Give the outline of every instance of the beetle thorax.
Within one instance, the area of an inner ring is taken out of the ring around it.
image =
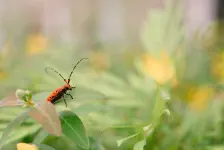
[[[67,83],[63,86],[67,89],[70,90],[72,90],[72,86],[71,88],[70,84]]]

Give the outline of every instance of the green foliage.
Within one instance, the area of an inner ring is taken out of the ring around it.
[[[171,2],[167,0],[164,9],[150,11],[141,33],[141,38],[144,49],[144,53],[156,55],[163,49],[167,51],[175,68],[177,79],[177,85],[172,85],[169,83],[162,85],[158,85],[147,73],[147,67],[144,67],[144,62],[139,55],[132,56],[131,63],[122,58],[122,56],[113,55],[112,52],[102,51],[108,55],[110,63],[109,67],[101,72],[94,70],[92,62],[83,63],[78,66],[71,79],[71,86],[77,86],[75,90],[68,92],[74,97],[73,101],[69,96],[65,96],[69,108],[65,108],[63,100],[59,100],[57,104],[48,106],[46,103],[46,97],[55,89],[66,83],[56,74],[52,73],[47,74],[43,72],[46,66],[54,68],[67,78],[75,62],[84,56],[91,58],[91,53],[78,51],[77,48],[67,44],[63,45],[55,44],[46,52],[42,54],[28,57],[24,56],[17,60],[8,59],[9,64],[15,64],[11,66],[5,65],[5,70],[10,73],[7,78],[1,82],[1,86],[4,87],[0,92],[4,96],[11,92],[15,93],[15,89],[19,88],[30,89],[34,94],[24,92],[16,94],[25,102],[28,102],[32,97],[33,103],[44,104],[35,107],[36,112],[48,123],[29,118],[24,122],[28,114],[25,108],[0,108],[0,131],[2,138],[0,143],[3,144],[5,149],[19,142],[33,143],[44,149],[59,149],[68,150],[75,149],[80,150],[84,149],[95,150],[133,149],[136,150],[150,149],[155,150],[159,149],[176,150],[208,149],[215,150],[223,149],[224,132],[223,115],[223,91],[222,84],[211,86],[219,81],[212,75],[212,56],[196,39],[194,43],[189,43],[184,40],[186,32],[182,23],[182,8],[177,4],[175,8]],[[194,94],[195,100],[201,102],[198,107],[203,104],[209,102],[203,110],[193,110],[189,105],[192,101],[188,98]],[[190,88],[196,89],[202,86],[206,87],[210,86],[213,95],[210,97],[206,97],[207,91],[198,92],[192,92]],[[58,134],[51,134],[62,131],[63,136],[54,136]],[[60,125],[57,121],[58,112],[60,115]],[[128,55],[128,52],[124,51],[124,55]],[[180,55],[176,53],[180,49]],[[48,132],[51,129],[56,132]],[[132,64],[128,66],[125,64]],[[212,48],[218,47],[217,45]]]
[[[13,131],[17,129],[16,128],[20,126],[25,119],[26,119],[28,115],[28,111],[25,111],[25,112],[19,115],[13,120],[12,120],[5,130],[4,131],[2,137],[0,141],[0,149],[4,143],[5,145],[4,141],[5,143],[6,141],[7,140],[9,135],[12,134]]]
[[[180,46],[183,42],[185,34],[184,28],[182,24],[183,18],[182,19],[183,10],[182,1],[179,1],[165,0],[164,9],[152,9],[149,13],[149,15],[146,21],[143,26],[141,34],[141,38],[143,46],[144,46],[145,50],[152,54],[157,55],[161,53],[158,53],[162,50],[166,50],[171,56],[175,55],[175,54]]]
[[[101,144],[99,141],[92,137],[89,137],[90,146],[89,150],[105,150],[105,149]],[[82,148],[78,147],[77,146],[77,150],[84,150]]]
[[[81,120],[80,120],[78,116],[70,111],[65,111],[60,113],[60,117],[62,126],[63,134],[75,141],[78,146],[84,149],[89,149],[89,140],[87,136],[83,125]]]
[[[144,140],[140,140],[142,141],[137,142],[134,146],[133,150],[144,150],[144,145],[145,147],[146,141]]]
[[[64,111],[60,113],[60,118],[61,122],[59,121],[59,117],[56,113],[55,107],[50,103],[45,100],[43,100],[38,102],[33,106],[26,111],[19,115],[12,121],[10,123],[6,129],[5,129],[2,137],[0,143],[1,148],[2,146],[12,133],[16,128],[22,124],[28,116],[29,115],[40,123],[46,131],[50,134],[57,136],[61,136],[61,130],[64,130],[63,131],[64,135],[65,135],[71,138],[80,147],[85,149],[89,149],[89,140],[85,132],[85,130],[81,120],[79,119],[77,115],[69,111]],[[41,145],[41,144],[48,135],[43,131],[38,133],[38,134],[33,142],[43,148],[48,146]],[[18,93],[23,93],[24,95],[20,94],[23,99],[26,94],[26,92],[18,92],[17,91],[17,95],[19,95]],[[31,101],[30,98],[27,102]],[[40,95],[37,96],[40,97]]]
[[[40,150],[55,150],[55,149],[47,145],[43,144],[38,144],[40,145],[37,145],[39,149]]]
[[[37,145],[42,143],[47,136],[49,135],[46,131],[42,129],[42,130],[39,131],[33,140],[32,143]]]

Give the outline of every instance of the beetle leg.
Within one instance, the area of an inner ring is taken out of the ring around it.
[[[67,103],[64,96],[63,95],[63,99],[66,106],[67,108]]]
[[[76,87],[75,85],[74,87],[71,88],[75,90],[76,88]],[[73,98],[72,97],[72,99],[73,99]]]
[[[68,95],[73,99],[72,95],[71,94],[63,93],[67,95]]]

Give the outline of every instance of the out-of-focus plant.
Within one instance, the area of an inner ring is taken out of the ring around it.
[[[219,99],[223,99],[223,97],[216,97],[219,93],[216,92],[215,83],[210,71],[211,61],[209,52],[201,50],[206,47],[204,47],[198,43],[191,42],[185,40],[184,26],[182,24],[181,7],[176,8],[174,9],[173,5],[164,5],[167,6],[164,10],[157,10],[151,13],[151,15],[143,27],[141,35],[144,47],[145,47],[145,61],[139,60],[142,69],[145,74],[151,77],[160,84],[165,86],[171,96],[172,101],[171,101],[170,105],[174,119],[173,121],[166,121],[162,123],[147,141],[145,146],[149,149],[159,148],[160,149],[200,149],[207,148],[208,143],[201,141],[213,136],[202,133],[212,130],[209,129],[219,130],[221,126],[217,125],[222,122],[219,117],[209,118],[213,111],[217,117],[222,114],[222,109],[223,105],[221,101],[213,101]],[[218,67],[220,64],[220,59],[216,59],[219,63],[215,63]],[[220,75],[223,69],[216,70]],[[215,122],[209,125],[208,121]],[[221,105],[216,110],[217,105]],[[172,17],[167,17],[172,14]]]
[[[108,54],[102,51],[94,51],[90,54],[89,59],[90,57],[90,64],[93,68],[93,69],[97,71],[102,72],[106,70],[110,67],[110,62]]]
[[[25,54],[19,64],[11,70],[4,67],[3,71],[7,74],[7,79],[2,86],[12,89],[18,87],[22,88],[25,87],[33,91],[38,92],[42,91],[46,94],[41,93],[41,99],[46,98],[50,91],[63,84],[57,76],[44,74],[44,67],[49,66],[54,68],[64,75],[71,70],[74,62],[81,57],[90,57],[90,63],[80,65],[72,78],[72,83],[77,86],[77,91],[70,93],[74,96],[75,100],[69,100],[69,106],[73,112],[80,117],[90,137],[89,138],[90,145],[94,145],[99,149],[119,149],[142,149],[169,149],[176,150],[181,149],[185,150],[194,149],[215,149],[218,147],[223,147],[223,91],[217,87],[217,83],[222,82],[222,47],[216,45],[215,39],[210,40],[196,36],[197,39],[190,41],[185,40],[185,32],[182,20],[182,4],[170,3],[173,1],[165,1],[164,9],[157,9],[149,12],[149,16],[142,28],[141,37],[142,43],[144,48],[143,52],[134,53],[123,51],[122,56],[105,49],[99,52],[94,51],[90,53],[77,51],[77,47],[73,45],[57,45],[49,46],[46,51],[41,51],[32,55]],[[31,140],[23,139],[28,143],[33,143],[37,146],[43,144],[58,149],[74,149],[76,146],[73,141],[63,136],[59,138],[46,134],[46,132],[37,128],[33,122],[28,122],[25,127],[21,127],[21,131],[27,130],[32,131],[31,135]],[[1,120],[11,121],[14,115],[22,111],[18,110],[6,109],[8,110],[0,110],[2,114],[8,114],[5,116],[1,116]],[[96,97],[97,90],[109,97],[103,101],[101,96]],[[57,110],[63,110],[64,106],[60,103],[56,105]],[[21,137],[27,137],[29,133],[21,134]],[[39,39],[39,42],[33,43],[45,43],[43,39]],[[170,117],[166,117],[161,114],[168,114],[171,113]],[[6,125],[0,125],[2,132]],[[215,53],[210,52],[215,48]],[[165,100],[172,99],[167,103]],[[80,93],[86,96],[81,97]],[[205,31],[205,35],[209,34]]]
[[[54,113],[56,113],[53,108],[55,108],[45,103],[40,103],[40,105],[34,103],[32,99],[32,95],[29,91],[17,90],[16,95],[16,97],[12,95],[13,96],[6,97],[5,99],[1,100],[1,107],[14,107],[18,106],[29,107],[32,109],[29,109],[18,115],[15,119],[11,121],[4,131],[2,135],[2,137],[0,141],[0,145],[1,149],[2,147],[6,142],[10,134],[11,136],[14,129],[24,122],[25,119],[27,119],[28,114],[38,121],[44,125],[45,123],[45,129],[51,133],[56,135],[60,135],[61,134],[59,129],[55,130],[54,130],[58,125],[57,126],[57,121],[59,122],[59,118],[58,121],[57,118],[50,118],[48,115],[52,115],[50,116],[53,117]],[[39,113],[39,114],[37,113],[38,111]],[[50,128],[48,127],[51,126]],[[42,117],[42,121],[41,119]]]
[[[145,72],[157,82],[160,84],[164,84],[168,82],[168,81],[172,81],[173,84],[176,84],[177,81],[176,76],[175,69],[173,64],[170,58],[167,54],[166,51],[162,51],[159,57],[154,57],[149,55],[144,57],[143,60],[144,68]]]
[[[152,10],[149,12],[149,16],[142,28],[141,37],[144,48],[144,55],[141,63],[146,73],[160,84],[162,85],[166,84],[170,84],[172,86],[176,86],[183,70],[179,70],[184,68],[184,57],[185,53],[184,40],[185,36],[184,35],[184,27],[182,23],[182,3],[177,3],[174,5],[173,1],[165,0],[165,8],[160,10],[158,9]]]
[[[182,44],[185,37],[185,32],[184,27],[182,22],[183,20],[183,5],[181,1],[175,2],[176,1],[166,0],[164,2],[164,9],[155,9],[150,11],[147,19],[142,29],[141,36],[142,42],[146,52],[151,55],[157,56],[161,54],[161,51],[165,50],[171,57],[174,57],[180,46]]]
[[[212,60],[211,71],[214,77],[217,81],[219,83],[224,83],[224,68],[223,70],[224,62],[224,50],[220,51],[222,52],[218,52],[213,56]]]
[[[28,55],[34,55],[40,53],[41,53],[45,50],[46,50],[48,42],[48,40],[45,36],[40,33],[37,33],[29,35],[29,37],[27,37],[26,46],[26,48]]]

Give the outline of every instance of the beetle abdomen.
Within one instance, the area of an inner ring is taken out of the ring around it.
[[[55,90],[47,97],[47,101],[52,102],[50,103],[54,103],[61,98],[62,98],[62,97],[64,94],[64,87],[65,86],[61,87]]]

